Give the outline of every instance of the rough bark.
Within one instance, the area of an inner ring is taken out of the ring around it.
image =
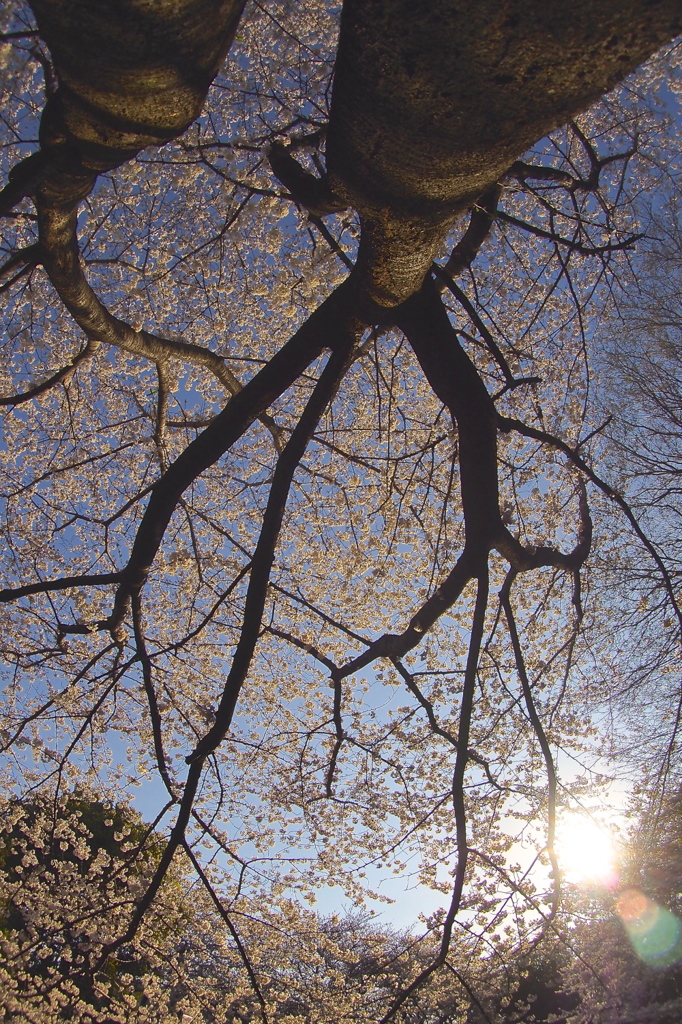
[[[385,306],[396,305],[417,291],[442,241],[456,218],[534,142],[584,109],[682,29],[681,0],[577,0],[569,4],[562,0],[434,0],[427,4],[404,0],[346,0],[343,9],[327,146],[329,184],[334,193],[360,212],[363,226],[358,272],[373,299]]]
[[[119,166],[147,146],[163,144],[183,132],[199,115],[209,86],[221,65],[234,36],[246,0],[97,0],[33,0],[32,5],[41,36],[49,46],[59,79],[58,91],[48,98],[41,121],[40,138],[41,150],[17,167],[12,177],[17,191],[32,195],[37,186],[52,200],[74,202],[88,193],[98,173]]]

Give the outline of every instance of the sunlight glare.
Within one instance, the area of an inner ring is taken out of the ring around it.
[[[578,884],[597,884],[611,886],[617,884],[617,854],[612,836],[606,828],[600,826],[587,816],[579,814],[566,815],[557,828],[556,853],[561,870],[568,881]]]

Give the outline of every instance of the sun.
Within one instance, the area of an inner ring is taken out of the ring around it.
[[[558,861],[563,874],[568,881],[578,884],[596,884],[611,886],[617,883],[617,852],[612,835],[607,828],[599,825],[585,814],[572,813],[563,817],[558,826],[555,848]]]

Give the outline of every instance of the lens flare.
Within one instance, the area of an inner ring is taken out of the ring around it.
[[[623,892],[617,900],[616,910],[624,926],[634,950],[645,963],[653,967],[667,967],[682,959],[682,923],[675,915],[646,896],[638,890],[630,889]]]

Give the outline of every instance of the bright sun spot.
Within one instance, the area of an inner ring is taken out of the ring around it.
[[[560,868],[568,881],[579,884],[594,883],[611,886],[617,883],[617,853],[612,836],[607,829],[598,825],[588,817],[578,814],[571,814],[563,818],[557,829],[556,853]]]

